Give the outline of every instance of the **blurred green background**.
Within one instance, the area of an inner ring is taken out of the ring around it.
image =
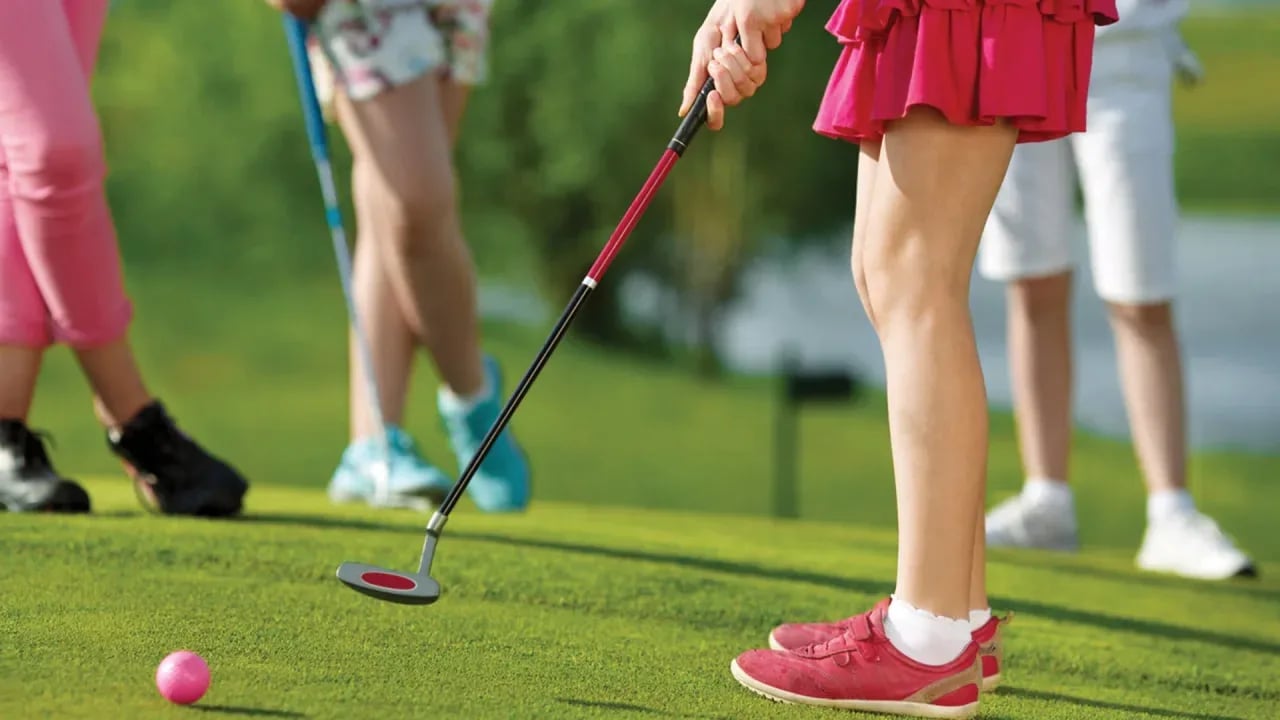
[[[110,188],[138,317],[133,334],[149,381],[185,427],[240,465],[257,482],[324,488],[346,440],[346,317],[279,18],[261,2],[132,0],[118,4],[110,19],[94,89],[108,141]],[[753,101],[733,112],[719,137],[702,136],[673,174],[522,410],[514,426],[534,454],[537,498],[756,514],[770,511],[772,380],[726,372],[712,345],[715,313],[735,296],[743,269],[762,253],[791,253],[806,245],[842,244],[852,213],[856,147],[818,137],[809,128],[837,47],[822,29],[834,1],[812,2],[770,65],[770,81]],[[536,293],[558,312],[674,131],[690,40],[706,5],[682,0],[581,0],[541,3],[498,0],[493,19],[492,80],[473,97],[459,154],[467,232],[487,287]],[[1212,79],[1203,88],[1177,91],[1178,184],[1188,212],[1280,215],[1280,92],[1259,89],[1280,74],[1280,11],[1264,8],[1193,16],[1184,29]],[[803,424],[801,514],[892,526],[890,466],[881,395],[858,405],[812,411]],[[1085,542],[1133,546],[1141,530],[1142,487],[1127,443],[1081,435],[1074,464],[1086,505]],[[56,433],[56,461],[70,473],[116,473],[92,416],[83,380],[62,349],[50,355],[33,420]],[[1231,531],[1262,546],[1268,520],[1242,511],[1280,503],[1275,456],[1225,452],[1197,454],[1192,476],[1214,478],[1195,490],[1208,511],[1233,514]],[[653,326],[629,322],[618,291],[634,272],[657,277],[675,289],[676,310],[701,318],[689,343],[676,344]],[[552,320],[521,324],[497,318],[488,327],[488,342],[513,376],[524,370]],[[452,468],[435,420],[431,369],[422,361],[408,423],[433,458]],[[992,492],[1007,492],[1020,482],[1011,419],[994,411]],[[336,127],[331,131],[345,196],[347,155]],[[850,487],[868,498],[851,509]]]

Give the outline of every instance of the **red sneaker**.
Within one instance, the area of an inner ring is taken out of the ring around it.
[[[835,622],[793,623],[779,625],[769,634],[769,645],[773,650],[791,651],[826,641],[847,631],[855,618],[849,618]],[[993,617],[973,634],[974,642],[978,644],[982,665],[982,691],[993,692],[1000,684],[1000,671],[1003,659],[1003,646],[999,627],[1012,619],[1011,613],[1002,618]],[[876,605],[877,611],[882,605],[887,608],[890,599],[886,598]]]
[[[977,644],[972,642],[957,659],[945,665],[931,666],[918,663],[903,655],[887,640],[883,625],[888,602],[881,602],[871,611],[849,619],[843,632],[820,643],[788,651],[756,650],[743,653],[731,665],[732,675],[745,687],[763,696],[777,701],[901,715],[936,718],[971,718],[979,708],[979,687],[982,679]]]
[[[1012,617],[1012,612],[1003,618],[998,618],[994,615],[981,627],[972,633],[973,641],[978,644],[982,670],[982,691],[987,692],[994,691],[999,685],[1001,681],[1001,668],[1003,660],[1003,643],[1000,633],[1000,626],[1010,621]]]

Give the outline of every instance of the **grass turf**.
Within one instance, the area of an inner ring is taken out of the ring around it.
[[[890,588],[894,562],[892,491],[882,395],[872,391],[861,403],[806,413],[802,424],[801,523],[755,518],[769,509],[772,385],[742,378],[700,386],[675,367],[596,352],[568,339],[517,417],[516,426],[535,460],[537,507],[528,517],[486,517],[462,506],[439,555],[437,574],[448,595],[433,609],[392,608],[343,589],[331,575],[344,558],[412,568],[420,541],[421,515],[329,507],[321,492],[344,438],[343,311],[336,282],[295,280],[287,289],[232,276],[216,287],[197,277],[132,283],[140,312],[134,336],[150,381],[194,435],[235,459],[255,480],[247,521],[214,523],[141,515],[94,425],[83,384],[65,352],[53,353],[43,375],[33,423],[56,431],[55,461],[73,474],[93,477],[96,518],[0,515],[0,717],[178,717],[154,692],[151,673],[165,652],[190,646],[211,660],[215,685],[201,705],[208,716],[321,717],[790,717],[811,711],[773,706],[736,687],[726,669],[739,650],[760,645],[771,624],[785,619],[845,616]],[[1010,630],[1009,687],[984,706],[988,718],[1262,718],[1280,702],[1280,544],[1263,509],[1277,507],[1280,458],[1223,452],[1198,454],[1192,463],[1197,499],[1264,563],[1262,581],[1208,585],[1134,573],[1131,559],[1142,525],[1142,494],[1128,445],[1081,434],[1073,457],[1087,553],[1074,557],[1005,552],[993,555],[991,586],[998,608],[1019,612]],[[1004,495],[1019,483],[1009,416],[993,413],[991,495]],[[524,369],[544,332],[499,325],[487,328],[488,341],[512,374]],[[431,378],[424,372],[413,393],[411,426],[435,458],[448,457],[431,408]],[[193,292],[217,301],[190,303]]]
[[[1175,89],[1174,104],[1178,146],[1175,158],[1179,194],[1185,209],[1219,212],[1254,212],[1274,214],[1280,210],[1280,180],[1270,169],[1280,163],[1280,93],[1259,91],[1258,78],[1274,78],[1280,67],[1280,12],[1273,6],[1229,12],[1200,9],[1182,24],[1187,43],[1199,56],[1207,73],[1203,84],[1190,88],[1180,86]]]
[[[264,285],[230,272],[217,284],[196,275],[172,278],[149,275],[130,284],[139,311],[133,336],[149,382],[184,427],[214,450],[231,458],[256,483],[321,489],[327,484],[346,438],[345,313],[336,277]],[[570,333],[521,407],[513,425],[532,457],[536,497],[543,500],[743,514],[768,514],[772,497],[775,388],[768,379],[732,378],[721,384],[700,384],[674,365],[619,356],[581,346]],[[888,529],[894,528],[893,491],[883,394],[870,389],[859,403],[805,410],[800,421],[799,509],[803,518],[849,522]],[[1249,509],[1280,506],[1280,457],[1219,451],[1196,454],[1191,463],[1191,485],[1197,500],[1247,546],[1267,559],[1280,560],[1270,516]],[[1079,433],[1072,462],[1086,546],[1134,549],[1141,538],[1144,495],[1129,443]],[[57,466],[74,473],[117,473],[92,413],[86,385],[63,347],[49,354],[31,422],[54,433]],[[422,361],[409,404],[408,424],[429,457],[452,472],[455,466],[435,414],[432,373]],[[993,501],[1017,488],[1022,480],[1012,422],[1007,412],[992,411],[990,486]],[[486,328],[486,342],[503,363],[511,382],[528,367],[552,323],[530,328],[496,325]]]
[[[375,602],[342,587],[331,574],[343,558],[412,568],[420,540],[420,515],[333,507],[314,489],[256,488],[247,519],[217,522],[154,517],[141,513],[123,481],[91,481],[98,517],[4,516],[4,593],[0,602],[0,717],[331,717],[762,718],[850,716],[768,703],[740,688],[728,674],[728,662],[740,650],[763,645],[768,628],[782,619],[837,617],[866,606],[890,588],[895,558],[892,533],[858,526],[540,503],[527,516],[496,517],[460,510],[441,545],[435,571],[446,592],[433,608],[408,608]],[[1127,554],[1096,552],[1069,558],[1002,551],[992,558],[990,580],[996,608],[1018,613],[1008,629],[1006,687],[984,700],[983,718],[1266,718],[1280,701],[1280,587],[1273,578],[1250,584],[1203,584],[1134,573]],[[153,689],[153,670],[167,651],[195,649],[211,663],[214,683],[195,711],[168,706]]]

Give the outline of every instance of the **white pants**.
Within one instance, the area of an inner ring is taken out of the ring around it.
[[[1174,134],[1171,101],[1174,61],[1165,37],[1147,32],[1110,37],[1096,44],[1087,113],[1087,131],[1055,141],[1018,145],[984,232],[979,251],[979,272],[989,280],[1006,281],[1057,274],[1072,269],[1072,236],[1077,182],[1082,192],[1094,287],[1101,298],[1114,303],[1141,304],[1171,301],[1175,291],[1175,237],[1178,215],[1173,173]]]

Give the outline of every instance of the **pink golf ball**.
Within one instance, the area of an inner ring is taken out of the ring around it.
[[[198,701],[206,692],[210,683],[210,672],[207,664],[201,656],[191,651],[183,650],[171,653],[163,659],[156,671],[156,685],[161,695],[173,703],[185,705]]]

